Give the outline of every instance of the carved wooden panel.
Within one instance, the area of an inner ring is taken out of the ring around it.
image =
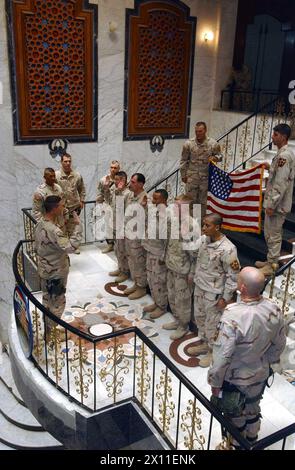
[[[189,16],[189,8],[181,2],[175,1],[162,1],[138,0],[135,10],[127,10],[126,25],[126,38],[127,48],[126,55],[125,108],[127,113],[124,124],[124,139],[147,138],[154,135],[164,135],[168,137],[184,137],[188,135],[195,38],[196,19]]]
[[[95,76],[96,56],[96,7],[83,0],[12,0],[9,7],[12,36],[10,56],[13,79],[16,110],[15,117],[15,139],[17,143],[48,141],[56,137],[62,137],[78,141],[86,141],[97,140],[96,101],[97,97]]]

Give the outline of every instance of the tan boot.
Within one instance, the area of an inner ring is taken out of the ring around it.
[[[208,347],[207,343],[206,343],[202,341],[201,343],[196,346],[189,347],[187,350],[187,352],[189,355],[196,356],[203,354],[207,354],[209,350]]]
[[[78,247],[74,252],[76,254],[80,254],[80,251]]]
[[[118,283],[120,283],[126,281],[129,277],[126,273],[122,273],[117,277],[115,278],[115,282]]]
[[[143,287],[137,286],[135,291],[129,295],[128,294],[128,299],[131,300],[135,300],[139,299],[143,297],[147,294],[147,291],[145,287]]]
[[[209,367],[212,361],[212,353],[210,350],[208,353],[199,360],[199,366],[203,368],[205,368]]]
[[[156,319],[162,316],[165,312],[165,310],[163,310],[159,307],[155,307],[157,308],[155,309],[151,312],[150,317],[152,319]]]
[[[112,271],[108,273],[108,275],[113,277],[120,276],[121,273],[119,269]]]
[[[171,321],[173,322],[166,323],[162,325],[162,328],[166,330],[175,330],[177,329],[179,325],[178,321]]]
[[[175,340],[182,338],[189,330],[188,331],[188,327],[185,327],[181,325],[179,325],[175,332],[170,335],[170,339]]]
[[[261,268],[268,264],[268,262],[266,261],[256,261],[255,263],[255,267],[260,268]]]
[[[143,308],[143,312],[149,313],[156,309],[157,307],[158,306],[154,303],[149,305],[148,305]]]
[[[130,295],[131,293],[135,292],[135,291],[137,287],[135,283],[134,285],[124,290],[124,294],[126,295]]]
[[[112,244],[108,244],[106,248],[102,250],[102,253],[105,254],[110,252],[114,250],[114,245]]]
[[[264,267],[260,268],[260,270],[266,277],[271,276],[273,275],[275,271],[274,272],[273,265],[269,263],[267,263]]]

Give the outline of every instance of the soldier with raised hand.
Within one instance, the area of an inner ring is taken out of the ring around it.
[[[194,264],[194,258],[195,252],[192,248],[192,242],[200,237],[199,227],[196,221],[190,217],[189,213],[192,200],[188,195],[180,195],[175,198],[173,211],[168,218],[168,237],[165,256],[165,260],[167,268],[167,283],[168,299],[171,311],[174,316],[174,321],[162,325],[162,328],[168,330],[176,330],[170,335],[170,339],[174,340],[182,338],[189,330],[189,323],[191,319],[192,305],[192,284],[189,279],[189,275]],[[175,226],[178,229],[176,233]],[[184,206],[187,210],[183,210]]]
[[[86,195],[85,185],[82,177],[78,171],[72,169],[72,157],[67,152],[61,156],[61,169],[56,172],[56,176],[57,182],[61,187],[63,191],[65,202],[65,206],[69,212],[69,219],[66,225],[67,236],[71,237],[75,229],[75,217],[74,212],[79,215],[84,206]],[[76,254],[80,254],[79,247],[75,251]]]
[[[197,122],[195,126],[195,138],[188,140],[184,143],[180,164],[180,171],[183,183],[186,183],[186,193],[189,193],[192,197],[194,204],[201,204],[202,217],[205,216],[206,210],[208,186],[209,168],[210,161],[216,163],[222,160],[221,149],[219,143],[215,140],[207,136],[207,127],[205,122]]]
[[[82,236],[82,228],[79,218],[74,211],[73,218],[75,226],[71,237],[67,237],[55,223],[56,218],[62,214],[64,209],[64,204],[62,200],[59,196],[50,196],[45,199],[44,203],[45,215],[37,224],[35,230],[35,247],[38,258],[38,273],[41,279],[42,301],[44,307],[48,308],[52,313],[60,318],[64,310],[66,302],[65,294],[69,269],[69,260],[68,253],[73,253],[80,244]]]
[[[127,288],[124,292],[130,300],[136,300],[146,295],[147,291],[146,255],[146,253],[141,243],[144,236],[145,220],[143,222],[142,227],[138,227],[138,222],[133,229],[128,229],[129,223],[134,217],[130,214],[125,216],[125,242],[127,257],[132,279],[134,283],[130,288]],[[140,173],[136,173],[131,176],[129,187],[131,194],[127,202],[127,207],[126,211],[132,210],[132,206],[137,213],[142,208],[146,208],[148,196],[144,189],[145,179],[144,175]],[[135,232],[141,232],[141,235]]]
[[[149,238],[149,230],[146,231],[146,238],[142,241],[142,245],[146,251],[147,255],[146,262],[147,280],[150,288],[153,304],[147,306],[143,308],[144,312],[150,313],[150,318],[155,319],[163,315],[167,310],[168,297],[167,296],[167,269],[164,261],[166,245],[167,242],[165,238],[161,238],[161,224],[165,224],[167,220],[167,206],[168,194],[165,189],[158,189],[154,191],[152,198],[152,203],[157,212],[150,223],[155,223],[155,238]],[[148,224],[147,229],[150,228]]]
[[[281,249],[282,239],[282,229],[286,216],[292,210],[294,181],[295,173],[295,158],[293,153],[288,146],[288,140],[291,134],[291,128],[286,124],[279,124],[273,128],[272,142],[278,147],[278,154],[273,158],[269,171],[269,176],[264,197],[264,201],[263,205],[265,210],[264,229],[264,235],[268,250],[267,255],[267,260],[263,262],[257,261],[254,265],[261,269],[262,273],[267,276],[272,275],[277,267]]]
[[[33,196],[32,214],[36,221],[38,222],[42,217],[45,213],[44,204],[45,199],[49,196],[58,196],[63,198],[63,192],[61,187],[56,183],[56,179],[55,170],[49,167],[44,169],[44,183],[38,186]],[[59,215],[56,222],[59,227],[65,232],[65,224],[68,219],[68,211],[65,209],[63,214]]]
[[[115,186],[115,178],[116,174],[120,171],[120,162],[116,160],[112,160],[110,167],[109,174],[104,176],[100,179],[98,183],[97,189],[96,204],[102,204],[104,203],[109,204],[111,203],[112,192]],[[114,250],[114,240],[106,239],[108,246],[101,252],[105,254]]]
[[[240,301],[227,306],[220,320],[219,332],[213,347],[213,363],[208,372],[208,383],[211,385],[213,400],[223,410],[225,397],[223,394],[227,393],[227,414],[238,429],[251,443],[257,439],[260,426],[260,403],[267,380],[270,374],[270,365],[280,361],[280,356],[284,349],[286,342],[285,330],[282,312],[274,301],[261,295],[265,282],[264,275],[257,269],[253,267],[247,267],[242,269],[238,277],[238,289],[241,295]],[[239,447],[236,442],[232,441],[233,446]]]
[[[198,335],[202,341],[199,345],[188,348],[188,353],[192,355],[199,355],[206,354],[199,361],[199,367],[209,367],[212,357],[212,352],[213,344],[220,318],[225,307],[232,299],[237,287],[237,278],[240,268],[236,247],[232,243],[221,231],[222,219],[220,215],[213,213],[206,216],[203,221],[202,231],[205,236],[198,250],[197,255],[196,264],[192,267],[190,275],[193,279],[195,284],[194,293],[194,314],[198,329]]]
[[[125,237],[121,238],[118,237],[117,226],[117,205],[119,197],[123,198],[123,211],[122,218],[124,217],[125,209],[129,200],[131,196],[130,191],[127,186],[127,175],[124,171],[120,171],[116,173],[114,179],[115,183],[113,189],[109,188],[109,194],[106,194],[107,199],[109,202],[112,209],[113,219],[114,243],[114,248],[118,263],[118,269],[109,273],[110,276],[116,276],[115,281],[118,283],[123,282],[129,278],[130,271],[129,268],[127,255],[126,250]]]

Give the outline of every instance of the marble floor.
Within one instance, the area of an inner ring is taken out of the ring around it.
[[[71,265],[67,289],[67,303],[66,310],[69,316],[73,306],[84,307],[86,303],[94,304],[101,299],[105,302],[116,304],[118,310],[123,312],[126,304],[133,308],[135,315],[127,312],[126,317],[137,322],[137,326],[141,328],[154,343],[164,354],[185,376],[192,383],[208,398],[210,397],[210,388],[207,382],[207,369],[185,365],[189,358],[185,353],[186,346],[191,342],[196,341],[196,337],[189,337],[179,345],[177,351],[180,361],[176,361],[169,352],[170,345],[169,332],[161,328],[162,324],[173,319],[169,312],[152,322],[148,320],[148,315],[142,317],[142,306],[151,303],[151,299],[148,295],[137,301],[131,301],[123,297],[119,297],[105,291],[104,287],[106,283],[114,281],[108,276],[108,272],[117,268],[114,253],[102,254],[101,250],[106,247],[104,243],[99,243],[81,247],[81,255],[70,255]],[[263,438],[295,422],[295,387],[288,383],[280,374],[276,374],[272,387],[266,389],[261,404],[263,418],[259,437]],[[171,403],[181,403],[180,415],[183,419],[184,425],[186,418],[185,413],[193,398],[190,392],[185,388],[179,389],[179,382],[172,374],[170,378],[171,392]],[[126,354],[125,361],[129,361],[128,372],[120,399],[132,395],[134,368],[134,361],[129,357],[130,344],[126,344],[124,350]],[[105,406],[109,401],[105,383],[98,381],[96,393],[96,405],[100,400]],[[163,376],[163,364],[160,360],[156,360],[152,368],[152,356],[149,352],[147,358],[151,367],[147,372],[157,377]],[[209,414],[198,401],[202,423],[199,434],[206,434],[208,430],[210,418]],[[220,441],[220,424],[213,420],[211,449]],[[172,412],[169,424],[169,432],[173,441],[176,439],[177,413]],[[144,398],[143,403],[148,411],[152,406],[152,397],[150,389]],[[286,448],[295,450],[295,434],[287,439]],[[185,448],[184,432],[179,431],[179,448]],[[161,425],[160,404],[153,418]],[[281,449],[281,442],[269,447],[273,449]],[[123,284],[130,286],[132,281],[127,281]],[[136,384],[136,397],[140,391]],[[120,366],[124,367],[124,361]],[[100,366],[98,364],[97,373]]]

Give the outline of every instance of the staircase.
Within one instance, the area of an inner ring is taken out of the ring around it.
[[[0,404],[0,450],[54,450],[65,449],[60,443],[42,428],[26,406],[17,390],[12,377],[10,366],[10,361],[7,352],[0,353],[0,395],[1,399]]]

